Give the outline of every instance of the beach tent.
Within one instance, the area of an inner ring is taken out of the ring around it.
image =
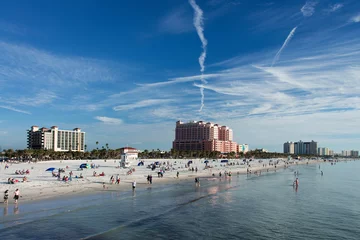
[[[227,160],[221,160],[221,163],[227,163],[229,161]]]
[[[188,165],[193,163],[194,162],[190,160],[189,162],[188,160]]]
[[[84,164],[81,164],[79,168],[83,169],[84,168],[90,169],[92,167],[88,164],[86,163],[82,163]]]
[[[139,162],[137,166],[143,166],[145,164],[143,162]]]
[[[56,169],[54,168],[49,168],[45,171],[54,171]]]

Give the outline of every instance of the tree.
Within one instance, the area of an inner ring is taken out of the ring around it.
[[[96,146],[98,146],[99,142],[97,140],[96,142]],[[98,147],[97,148],[98,150]]]

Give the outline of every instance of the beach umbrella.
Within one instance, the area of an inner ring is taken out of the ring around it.
[[[204,163],[208,163],[210,161],[206,160],[205,159]]]
[[[79,168],[82,168],[80,169],[85,168],[89,168],[88,164],[84,163],[82,164],[81,164]]]
[[[49,168],[45,171],[54,171],[56,169],[54,168]]]

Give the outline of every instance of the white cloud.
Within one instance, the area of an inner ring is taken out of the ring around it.
[[[148,100],[143,100],[138,102],[125,105],[119,105],[114,107],[113,110],[116,111],[123,111],[138,108],[142,108],[151,106],[158,105],[170,102],[172,101],[168,99],[146,99]]]
[[[122,124],[123,122],[122,120],[117,118],[113,118],[102,116],[96,116],[95,119],[100,121],[106,124],[115,125]]]
[[[199,37],[201,41],[202,45],[203,52],[201,54],[199,58],[200,70],[201,74],[203,75],[205,68],[205,61],[207,53],[207,40],[204,35],[204,27],[203,12],[201,8],[196,4],[195,0],[189,0],[190,5],[191,5],[194,10],[194,17],[193,22]],[[201,100],[201,104],[199,112],[200,110],[201,112],[204,106],[204,88],[200,86]],[[206,84],[205,78],[201,75],[201,82],[202,84]]]
[[[304,17],[309,17],[313,15],[315,11],[315,7],[317,4],[317,2],[313,1],[307,1],[303,7],[301,8],[301,12],[302,12]]]
[[[139,86],[148,87],[160,87],[168,85],[176,84],[181,83],[192,82],[197,80],[201,80],[202,78],[207,79],[217,78],[217,77],[221,76],[221,73],[217,74],[206,74],[193,76],[185,77],[172,78],[168,81],[151,83],[143,84],[138,84]]]
[[[31,47],[7,43],[0,41],[0,50],[2,53],[0,56],[0,74],[5,81],[6,84],[10,84],[20,82],[24,85],[40,86],[43,88],[46,86],[67,87],[91,82],[108,81],[112,81],[116,72],[115,68],[111,68],[112,63],[93,59],[77,57],[66,57],[57,55]]]
[[[280,49],[277,53],[273,60],[272,65],[274,65],[278,60],[282,52],[288,44],[294,35],[297,28],[296,26],[295,28],[293,28],[287,37],[285,41]]]
[[[358,23],[360,22],[360,14],[359,14],[355,16],[353,16],[350,20],[351,22]]]
[[[17,112],[27,114],[32,114],[30,112],[22,110],[9,106],[0,106],[0,108],[1,108]]]
[[[337,4],[330,5],[329,8],[324,10],[326,12],[330,13],[335,12],[341,9],[344,5],[340,3],[335,3]]]
[[[32,106],[34,107],[44,105],[52,102],[53,100],[59,98],[56,94],[49,90],[50,91],[43,90],[39,90],[39,91],[35,96],[31,97],[20,96],[12,97],[12,96],[5,98],[1,98],[0,96],[0,102],[2,102],[7,103],[13,105],[19,105]]]

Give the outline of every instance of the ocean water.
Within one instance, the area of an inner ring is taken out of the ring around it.
[[[263,173],[259,176],[255,175],[247,175],[233,176],[227,179],[200,179],[201,186],[197,188],[192,180],[171,185],[136,190],[136,192],[106,192],[83,196],[78,196],[28,203],[20,203],[17,209],[11,203],[7,208],[1,205],[4,214],[0,215],[0,239],[78,239],[82,238],[93,239],[338,239],[360,239],[360,193],[358,186],[360,179],[360,161],[350,161],[333,164],[325,163],[314,165],[291,166],[287,169],[280,169],[276,172]],[[300,184],[297,189],[291,185],[295,178],[294,171],[299,171]],[[320,170],[325,173],[321,177]]]

